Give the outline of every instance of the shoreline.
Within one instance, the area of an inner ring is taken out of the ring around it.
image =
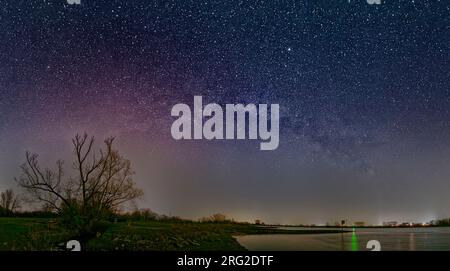
[[[246,249],[236,240],[235,236],[286,234],[294,235],[303,234],[323,234],[349,232],[340,230],[295,230],[279,229],[269,226],[261,226],[250,224],[223,222],[163,221],[151,220],[145,221],[130,220],[122,222],[109,223],[103,232],[99,232],[89,239],[82,242],[82,249],[89,251],[209,251],[241,251]],[[41,251],[57,251],[64,250],[65,242],[73,238],[73,233],[57,222],[56,218],[26,218],[0,217],[0,250],[5,251],[11,250],[18,251],[36,250]]]

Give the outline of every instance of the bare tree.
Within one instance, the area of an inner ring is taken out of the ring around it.
[[[143,194],[141,190],[136,187],[132,178],[133,172],[130,161],[121,156],[113,147],[114,138],[108,138],[104,140],[105,148],[94,152],[94,137],[88,138],[87,133],[82,136],[77,134],[72,140],[75,158],[73,163],[74,177],[64,177],[63,170],[63,163],[60,159],[56,164],[56,169],[43,168],[39,166],[37,154],[26,153],[26,162],[21,166],[22,175],[15,180],[37,200],[59,212],[68,209],[86,217],[98,217],[107,212],[114,212],[122,204],[137,198]]]
[[[70,197],[70,193],[67,193],[69,189],[70,183],[62,183],[63,171],[63,162],[58,159],[56,170],[48,169],[50,168],[41,169],[38,163],[38,155],[26,152],[26,162],[21,165],[22,175],[18,178],[16,180],[20,186],[26,189],[32,197],[56,210],[60,211],[65,206],[70,206],[71,199]],[[62,190],[66,189],[66,191]]]
[[[19,207],[20,209],[20,200],[18,196],[16,195],[12,189],[7,189],[7,190],[1,193],[0,196],[0,209],[2,209],[8,213],[14,213]]]

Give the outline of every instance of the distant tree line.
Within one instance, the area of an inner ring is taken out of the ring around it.
[[[450,218],[446,218],[444,219],[440,219],[431,221],[431,225],[436,226],[442,226],[442,227],[446,226],[450,226]]]
[[[200,218],[199,221],[200,222],[205,222],[222,223],[226,222],[231,223],[235,223],[235,220],[232,218],[230,218],[225,215],[221,213],[215,213],[217,214],[213,214],[212,216]]]
[[[0,215],[3,216],[11,216],[15,214],[21,206],[21,201],[18,195],[16,195],[14,191],[12,189],[8,189],[5,191],[0,193]]]

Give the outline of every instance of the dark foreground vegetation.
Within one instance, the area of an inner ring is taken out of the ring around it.
[[[15,217],[0,217],[0,250],[48,250],[52,251],[65,250],[66,242],[72,239],[76,239],[82,242],[82,250],[97,251],[129,250],[133,251],[146,250],[175,250],[186,251],[205,250],[209,251],[216,250],[246,250],[236,240],[233,236],[249,234],[296,234],[333,232],[329,230],[304,231],[300,230],[284,230],[250,224],[227,222],[196,222],[171,218],[161,219],[135,219],[120,217],[110,221],[104,221],[95,226],[97,230],[96,234],[85,236],[78,236],[78,232],[67,229],[59,218]]]

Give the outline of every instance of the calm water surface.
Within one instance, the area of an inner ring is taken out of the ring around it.
[[[309,250],[307,251],[316,250],[321,251],[326,250],[337,251],[335,250],[352,251],[367,250],[366,245],[369,240],[378,240],[381,245],[381,250],[387,250],[391,251],[400,250],[450,250],[450,228],[376,228],[357,229],[353,232],[346,233],[314,234],[287,234],[265,235],[249,235],[237,237],[238,242],[249,250]],[[290,227],[282,229],[312,229],[310,228]]]

